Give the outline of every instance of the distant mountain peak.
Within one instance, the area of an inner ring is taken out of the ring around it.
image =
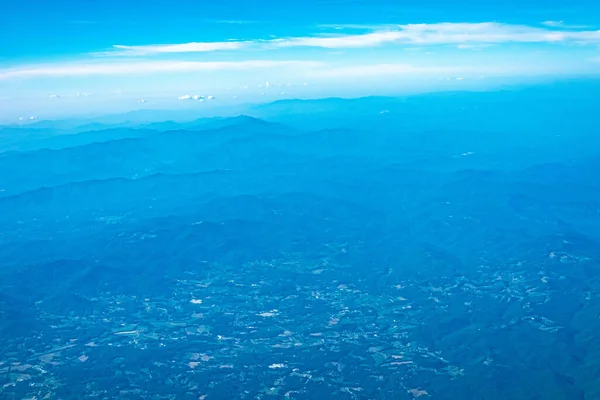
[[[267,121],[246,114],[242,114],[234,117],[227,118],[223,121],[225,126],[238,126],[242,125],[247,126],[266,126],[272,124]]]

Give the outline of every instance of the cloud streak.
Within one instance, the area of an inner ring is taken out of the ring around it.
[[[195,42],[180,44],[154,45],[135,46],[119,45],[113,46],[114,51],[105,52],[96,54],[105,55],[128,56],[142,56],[165,53],[180,53],[203,52],[226,51],[237,50],[247,46],[253,42],[228,41],[230,42]]]
[[[32,78],[48,76],[58,77],[63,76],[118,75],[127,75],[176,72],[214,71],[280,68],[284,67],[309,68],[319,67],[322,63],[307,61],[287,61],[257,60],[233,62],[206,62],[184,61],[147,61],[74,63],[63,63],[25,66],[16,68],[0,69],[0,80],[15,78]]]
[[[323,36],[292,37],[264,40],[213,42],[195,42],[175,44],[132,46],[116,45],[113,50],[101,54],[128,56],[144,56],[168,53],[185,53],[240,50],[252,48],[271,49],[282,48],[305,47],[332,49],[357,48],[366,48],[392,44],[409,45],[457,45],[519,43],[563,43],[600,44],[600,30],[574,29],[586,27],[569,27],[560,22],[546,21],[544,27],[504,24],[493,22],[471,23],[445,23],[423,24],[389,25],[382,27],[371,27],[369,31],[358,34],[342,34]]]
[[[366,79],[370,78],[387,79],[394,77],[412,77],[416,76],[427,77],[456,77],[455,80],[463,80],[464,78],[456,76],[465,74],[474,77],[483,75],[490,76],[542,75],[547,74],[561,74],[573,72],[569,68],[553,65],[539,65],[531,64],[527,65],[509,64],[486,66],[460,65],[417,65],[402,63],[386,63],[384,64],[368,64],[344,66],[327,66],[323,68],[315,69],[307,72],[307,77],[317,79]]]
[[[318,47],[331,49],[348,48],[360,48],[378,46],[389,43],[399,42],[403,37],[402,31],[383,31],[356,35],[350,35],[331,37],[305,37],[281,39],[277,39],[269,42],[269,44],[279,47]]]
[[[573,25],[565,24],[562,20],[560,21],[546,21],[542,22],[542,25],[544,25],[548,27],[556,28],[571,29],[589,29],[589,26],[585,25]]]
[[[415,65],[403,63],[387,63],[383,64],[367,64],[347,66],[337,66],[318,69],[308,72],[308,77],[312,79],[324,79],[333,80],[340,79],[344,80],[353,79],[385,79],[403,77],[413,77],[417,76],[428,77],[442,77],[453,76],[457,74],[479,74],[492,72],[489,68],[465,66],[449,66]],[[505,72],[510,69],[502,68]]]

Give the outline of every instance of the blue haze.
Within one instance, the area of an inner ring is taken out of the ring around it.
[[[219,117],[176,111],[142,111],[101,117],[54,120],[0,127],[0,399],[99,399],[594,399],[600,397],[600,321],[600,134],[597,122],[598,81],[587,79],[482,92],[459,91],[395,97],[295,99],[235,107]]]

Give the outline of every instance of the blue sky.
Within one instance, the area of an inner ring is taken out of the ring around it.
[[[311,0],[291,3],[257,0],[251,2],[230,0],[212,1],[48,1],[4,0],[0,6],[0,116],[4,119],[56,113],[128,110],[143,107],[180,107],[183,103],[252,102],[294,97],[353,96],[467,88],[482,88],[503,83],[598,75],[600,71],[600,2],[588,0],[576,1],[508,0],[481,5],[468,1]]]

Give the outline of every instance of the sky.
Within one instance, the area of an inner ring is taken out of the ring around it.
[[[213,104],[269,101],[285,98],[342,96],[346,97],[426,91],[487,88],[504,83],[600,76],[600,2],[593,0],[506,0],[495,2],[432,0],[309,0],[293,2],[222,0],[217,1],[113,0],[3,0],[0,4],[0,120],[27,119],[90,112],[114,112],[144,108],[209,107]]]

